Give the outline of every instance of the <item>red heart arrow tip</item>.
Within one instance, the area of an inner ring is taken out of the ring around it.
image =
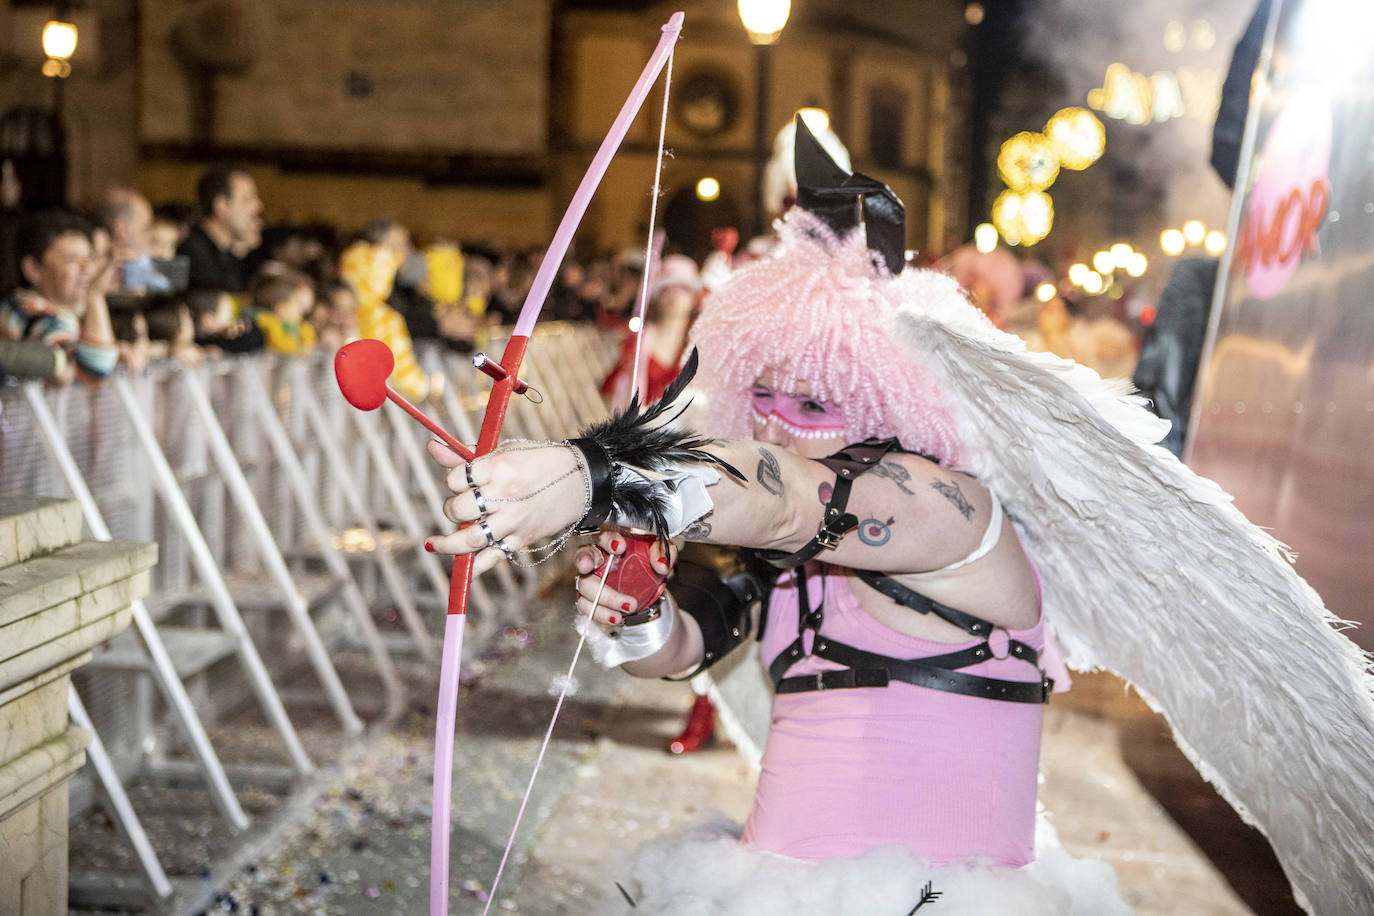
[[[365,338],[344,345],[337,351],[334,362],[336,378],[343,396],[354,407],[363,410],[375,410],[383,404],[387,397],[386,383],[395,365],[394,355],[388,346],[380,340]]]

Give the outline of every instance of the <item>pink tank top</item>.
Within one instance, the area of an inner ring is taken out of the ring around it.
[[[894,681],[888,687],[840,689],[776,695],[771,725],[754,803],[742,839],[770,852],[807,860],[857,855],[879,846],[900,845],[937,864],[975,857],[1013,868],[1032,861],[1042,704],[989,701]],[[857,604],[846,569],[808,563],[807,591],[813,606],[819,601],[824,572],[824,634],[854,647],[898,658],[941,655],[979,642],[940,643],[901,634],[875,621]],[[761,652],[767,665],[797,637],[799,608],[794,572],[781,577],[772,594]],[[991,659],[960,671],[997,679],[1038,681],[1038,671],[1029,663],[1013,658]],[[841,666],[808,655],[791,667],[789,677]],[[1043,622],[1028,630],[1010,630],[1007,634],[1038,649],[1044,648]],[[997,652],[999,635],[990,640]]]

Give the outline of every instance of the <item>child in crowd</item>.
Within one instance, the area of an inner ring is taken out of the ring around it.
[[[190,230],[189,210],[185,205],[173,204],[164,204],[155,208],[150,232],[148,252],[151,258],[161,260],[170,260],[176,256],[177,249]]]
[[[357,317],[358,297],[349,285],[340,281],[332,281],[321,287],[314,306],[308,319],[314,330],[318,344],[331,351],[336,350],[344,344],[358,337]]]
[[[275,353],[292,355],[309,353],[314,347],[316,340],[314,328],[305,319],[315,305],[314,287],[306,275],[292,268],[273,264],[265,268],[253,285],[251,293],[255,321],[266,337],[266,350]]]
[[[254,322],[238,316],[235,300],[230,294],[214,290],[190,290],[187,294],[187,302],[194,325],[194,343],[200,347],[223,353],[246,353],[261,350],[265,344],[265,336],[261,328]]]

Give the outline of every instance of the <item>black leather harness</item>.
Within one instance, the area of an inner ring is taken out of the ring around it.
[[[988,638],[1002,627],[935,601],[876,571],[854,570],[859,579],[901,605],[923,614],[933,614],[974,636],[984,637],[980,644],[949,653],[912,659],[898,659],[846,645],[822,634],[823,600],[812,610],[804,564],[825,549],[836,546],[840,538],[858,525],[857,517],[845,511],[853,479],[875,466],[887,453],[902,450],[896,440],[869,439],[820,461],[836,471],[836,483],[816,538],[795,553],[759,552],[764,559],[776,566],[796,569],[799,606],[797,638],[768,666],[777,694],[836,689],[886,686],[893,680],[958,694],[1010,702],[1047,703],[1054,682],[1039,668],[1036,648],[1008,636],[1006,654],[998,656]],[[1037,668],[1039,681],[1013,681],[966,673],[959,670],[994,658],[1015,657]],[[846,667],[788,678],[787,670],[808,654]],[[806,650],[809,632],[811,648]]]

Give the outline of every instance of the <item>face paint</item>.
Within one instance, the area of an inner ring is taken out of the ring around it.
[[[843,421],[834,405],[805,395],[786,395],[763,386],[755,386],[750,393],[755,422],[764,425],[774,424],[795,438],[825,439],[844,436]]]

